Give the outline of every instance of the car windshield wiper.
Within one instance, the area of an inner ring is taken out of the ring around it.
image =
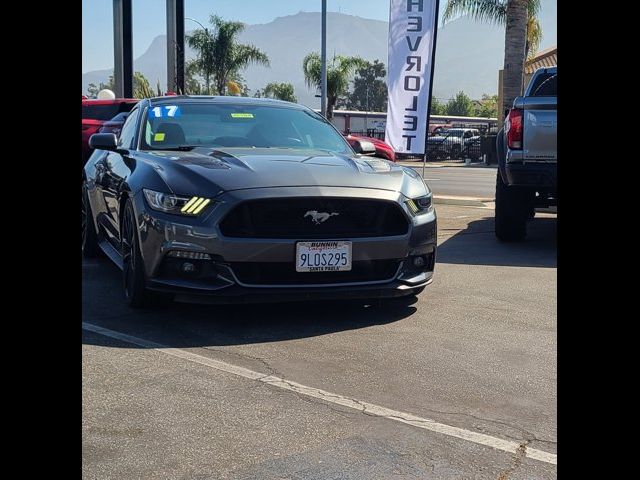
[[[157,150],[178,151],[188,151],[192,150],[196,148],[203,147],[203,145],[177,145],[179,146],[169,147],[160,148]]]
[[[156,146],[146,149],[152,151],[190,151],[194,149],[203,147],[207,148],[211,148],[204,145],[179,145],[175,146],[166,146],[160,147]]]

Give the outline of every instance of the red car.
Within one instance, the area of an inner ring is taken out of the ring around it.
[[[88,143],[90,136],[99,131],[104,124],[108,122],[121,113],[130,112],[139,100],[137,99],[122,99],[102,100],[82,99],[82,161],[84,165],[92,152]]]
[[[381,140],[372,137],[357,135],[349,134],[345,136],[346,140],[351,144],[356,140],[360,139],[370,141],[375,147],[376,151],[375,156],[383,158],[395,162],[396,160],[394,151],[392,147]]]

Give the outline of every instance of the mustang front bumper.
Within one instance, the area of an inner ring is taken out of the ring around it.
[[[433,207],[428,213],[412,216],[404,203],[405,197],[396,192],[355,188],[331,187],[279,187],[228,192],[215,199],[216,205],[200,217],[185,217],[161,213],[149,208],[142,194],[136,194],[133,198],[136,213],[141,251],[144,262],[148,288],[173,294],[177,300],[222,303],[233,303],[347,298],[379,298],[404,296],[432,281],[436,254],[437,220]],[[335,239],[352,241],[352,262],[361,264],[388,262],[390,274],[382,277],[340,281],[340,274],[333,280],[315,284],[312,280],[317,273],[303,273],[304,282],[281,282],[277,283],[242,281],[238,268],[247,265],[259,265],[264,271],[277,270],[294,261],[296,241],[309,239],[233,238],[224,237],[218,224],[238,203],[249,200],[276,198],[315,197],[365,198],[397,202],[401,207],[409,225],[406,235],[357,238],[340,237]],[[207,253],[212,258],[205,260],[188,260],[168,257],[170,251]],[[186,260],[196,265],[196,273],[184,274],[179,267]],[[416,257],[423,257],[419,263],[415,261]]]

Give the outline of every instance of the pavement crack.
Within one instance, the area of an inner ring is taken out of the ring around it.
[[[527,446],[530,442],[530,440],[526,440],[518,446],[517,450],[514,454],[513,462],[512,466],[505,470],[499,474],[496,480],[508,480],[509,476],[521,465],[522,461],[526,455],[526,450]]]
[[[333,413],[343,418],[349,418],[359,412],[351,412],[351,411],[339,408],[338,406],[332,403],[328,403],[314,397],[310,397],[294,390],[288,390],[289,392],[294,394],[298,399],[305,402],[310,405],[317,406],[323,406],[329,410]]]
[[[309,395],[302,391],[300,385],[292,380],[287,380],[284,375],[263,358],[244,353],[209,347],[201,347],[206,350],[218,354],[232,356],[248,361],[258,362],[263,366],[267,373],[263,373],[255,379],[258,384],[272,384],[274,380],[287,386],[286,390],[300,400],[313,405],[321,405],[344,418],[362,414],[370,417],[383,418],[418,424],[427,424],[431,421],[414,418],[409,419],[401,415],[384,415],[370,411],[367,403],[354,398],[315,389],[316,396]],[[539,439],[535,435],[523,428],[498,420],[480,417],[469,413],[445,411],[433,409],[426,409],[431,412],[440,415],[459,416],[466,417],[483,422],[507,427],[522,434],[518,437],[501,432],[501,435],[517,442],[522,442],[517,450],[524,449],[533,441],[550,444],[558,444],[554,441]],[[512,470],[501,473],[506,477],[497,477],[501,480],[505,480]],[[516,466],[521,463],[519,459]]]
[[[315,406],[323,406],[327,408],[332,412],[344,418],[359,414],[361,412],[353,412],[340,407],[333,402],[325,401],[321,398],[310,396],[300,391],[298,385],[291,382],[281,376],[278,376],[278,381],[290,387],[284,390],[294,395],[298,399]],[[344,399],[345,397],[327,392],[318,392],[323,398]],[[268,384],[271,382],[265,381],[271,375],[266,375],[257,379],[257,380]]]
[[[360,412],[353,412],[339,408],[332,403],[323,402],[322,399],[311,397],[300,391],[298,385],[286,379],[284,375],[263,358],[243,353],[215,348],[209,347],[202,347],[203,349],[217,354],[233,356],[248,361],[259,362],[265,369],[269,373],[262,373],[260,377],[255,378],[256,385],[268,385],[272,383],[268,380],[274,379],[290,387],[284,390],[290,393],[300,400],[315,406],[321,405],[344,418]],[[321,395],[328,398],[340,399],[345,398],[338,395],[332,395],[327,392]]]
[[[259,378],[259,380],[267,377],[272,376],[282,377],[282,374],[267,361],[263,358],[244,353],[237,352],[229,350],[225,350],[217,348],[207,347],[201,347],[208,351],[224,355],[232,356],[248,361],[258,362],[265,368],[268,373]]]
[[[429,412],[441,415],[456,416],[468,417],[478,421],[509,428],[520,433],[521,435],[517,437],[501,431],[499,434],[511,440],[519,442],[526,440],[528,444],[532,441],[551,444],[557,444],[557,442],[552,440],[544,440],[537,437],[535,435],[524,428],[510,423],[494,419],[481,417],[470,413],[445,411],[427,408]]]

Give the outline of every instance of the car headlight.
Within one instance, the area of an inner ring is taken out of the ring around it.
[[[432,202],[432,194],[430,194],[420,197],[413,199],[409,199],[405,202],[408,208],[413,215],[418,215],[426,213],[431,210]]]
[[[147,189],[143,189],[144,194],[148,204],[152,209],[168,213],[196,216],[203,212],[212,203],[211,199],[196,196],[190,197],[182,197],[163,192],[159,192]]]

